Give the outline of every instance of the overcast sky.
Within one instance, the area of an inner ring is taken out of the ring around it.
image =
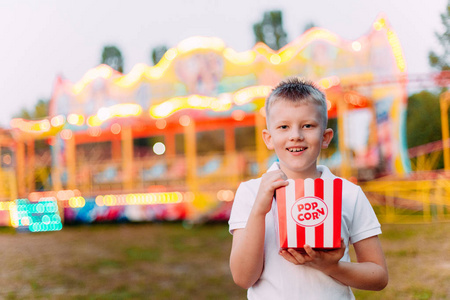
[[[162,44],[172,47],[187,37],[198,35],[219,37],[229,46],[238,51],[250,50],[255,42],[251,24],[261,20],[264,11],[278,9],[283,10],[284,26],[288,34],[288,40],[292,40],[302,33],[306,23],[312,22],[339,35],[345,39],[353,40],[369,32],[374,21],[380,13],[384,13],[399,38],[403,48],[409,73],[420,74],[432,72],[428,64],[428,53],[432,48],[441,51],[434,32],[444,32],[439,15],[445,11],[447,0],[316,0],[312,1],[294,0],[175,0],[145,1],[129,0],[125,1],[109,0],[57,0],[53,1],[39,0],[0,0],[0,54],[2,70],[0,74],[0,126],[9,126],[10,118],[24,107],[32,109],[39,99],[50,99],[54,80],[59,73],[72,82],[80,80],[84,73],[100,63],[103,46],[113,44],[121,50],[125,62],[124,73],[128,73],[136,63],[146,63],[151,65],[150,54],[152,48]]]

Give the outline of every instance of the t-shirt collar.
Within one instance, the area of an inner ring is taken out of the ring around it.
[[[333,178],[337,177],[333,175],[329,169],[329,168],[323,165],[317,165],[317,170],[321,172],[321,177],[319,177],[323,179],[328,178]],[[280,169],[279,162],[274,162],[267,171],[268,172],[278,170]]]

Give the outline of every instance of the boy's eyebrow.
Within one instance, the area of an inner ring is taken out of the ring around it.
[[[300,121],[302,123],[309,122],[309,123],[313,122],[316,123],[320,123],[320,120],[313,118],[309,119],[305,119]],[[270,121],[273,122],[275,124],[279,123],[283,123],[292,122],[289,120],[281,119],[279,120],[274,120]]]

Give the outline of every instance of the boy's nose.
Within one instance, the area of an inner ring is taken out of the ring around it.
[[[297,130],[293,130],[291,131],[290,140],[294,141],[296,140],[300,140],[300,141],[304,140],[303,133],[302,135],[301,131]]]

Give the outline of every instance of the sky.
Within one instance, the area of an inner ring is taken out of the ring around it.
[[[75,83],[90,69],[100,64],[102,50],[105,45],[115,45],[120,49],[124,58],[124,73],[128,73],[136,63],[145,63],[151,65],[151,50],[158,45],[175,46],[184,39],[193,36],[212,36],[221,38],[226,45],[240,51],[250,50],[255,43],[252,27],[254,23],[261,21],[264,11],[279,9],[283,11],[283,24],[289,40],[293,40],[303,32],[306,24],[312,22],[317,26],[331,31],[348,40],[354,40],[370,32],[372,24],[379,14],[383,13],[398,36],[403,48],[409,74],[423,74],[434,72],[428,63],[428,54],[430,50],[442,52],[434,32],[443,32],[440,14],[445,11],[447,0],[316,0],[312,1],[296,0],[183,0],[146,1],[130,0],[125,1],[111,0],[0,0],[0,54],[2,70],[0,74],[0,126],[9,128],[10,119],[24,108],[32,110],[39,99],[50,99],[55,80],[58,74]]]

